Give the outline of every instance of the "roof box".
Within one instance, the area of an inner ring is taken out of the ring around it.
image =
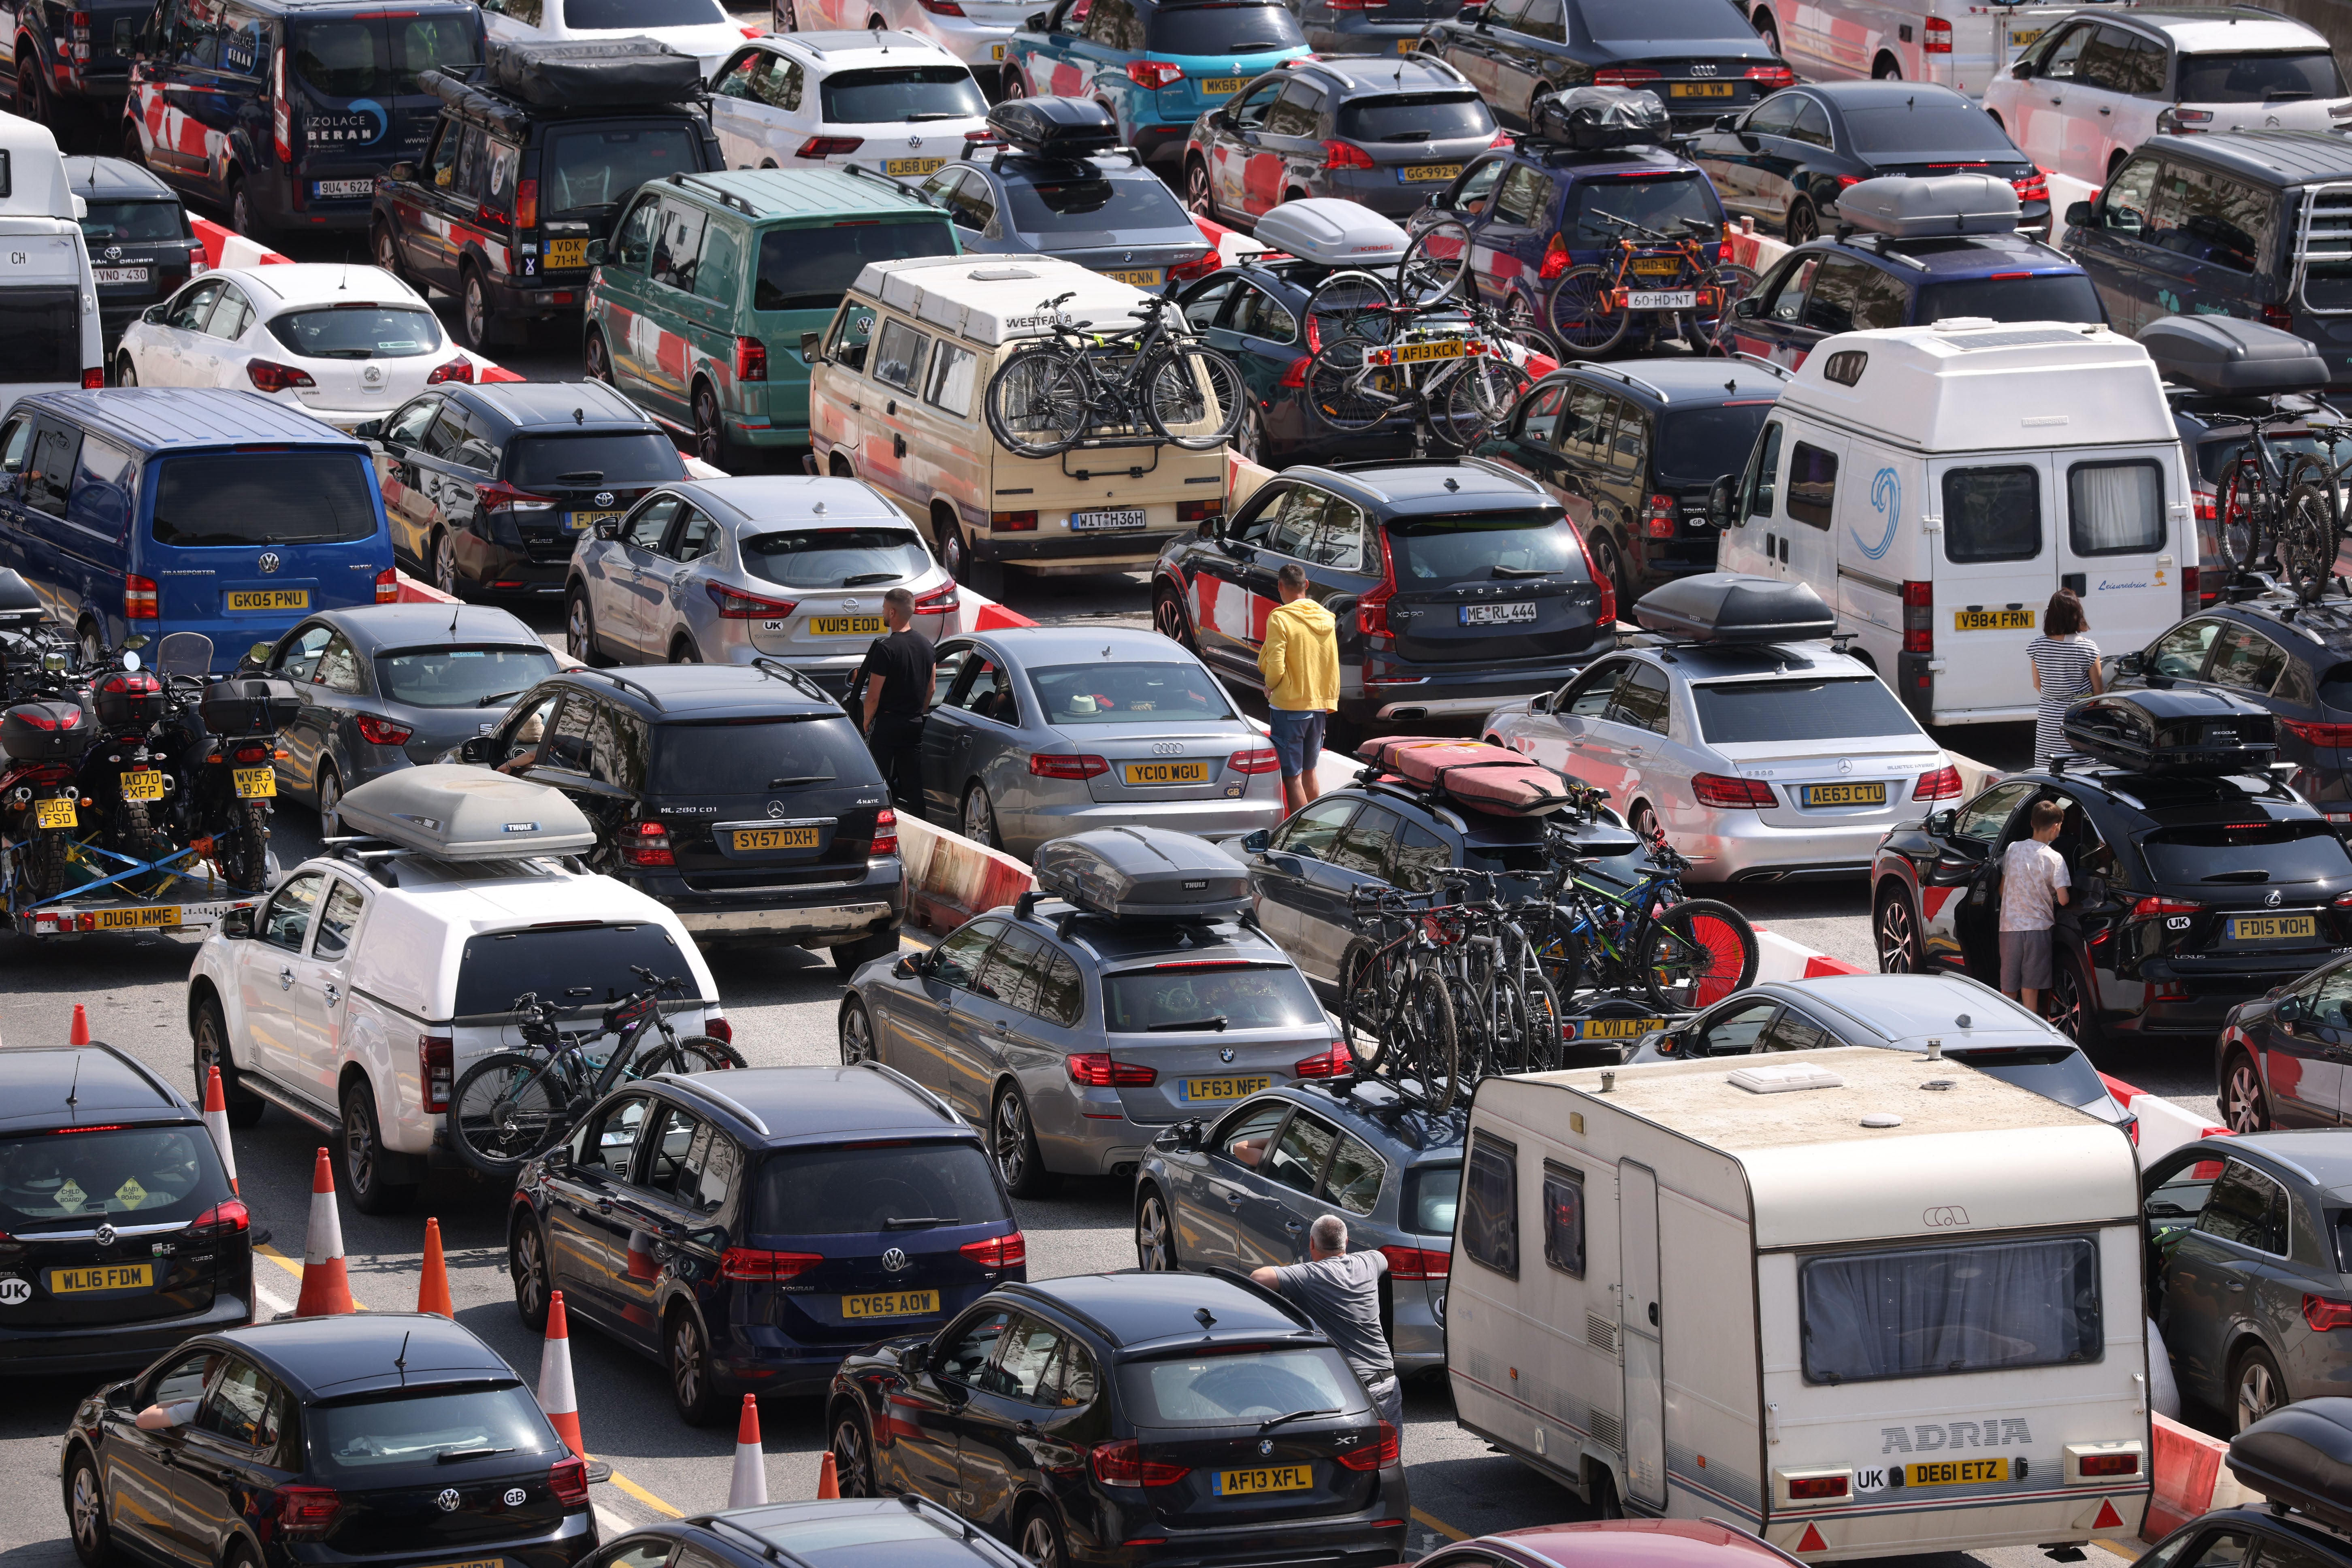
[[[549,41],[490,38],[485,45],[485,68],[476,82],[502,95],[538,108],[559,109],[691,100],[699,95],[703,82],[698,60],[651,37],[636,37]]]
[[[1633,606],[1633,618],[1645,629],[1710,644],[1748,644],[1822,639],[1832,634],[1834,615],[1809,584],[1729,572],[1716,572],[1675,580],[1653,590]]]
[[[2137,689],[2083,699],[2066,710],[2063,731],[2072,750],[2137,773],[2206,774],[2265,773],[2276,753],[2273,716],[2269,710],[2219,690],[2179,688],[2166,689]]]
[[[1040,889],[1096,914],[1168,919],[1195,919],[1237,914],[1251,907],[1247,873],[1240,864],[1202,839],[1182,833],[1144,826],[1093,829],[1046,842],[1034,854],[1034,873]]]
[[[2017,194],[2009,182],[1989,174],[1953,174],[1924,178],[1886,176],[1862,181],[1838,195],[1836,205],[1841,226],[1899,238],[2014,232],[2021,219]]]
[[[2322,391],[2328,385],[2330,373],[2314,344],[2293,333],[2255,321],[2216,316],[2165,316],[2145,327],[2138,340],[2153,359],[2162,378],[2210,394],[2262,395]]]
[[[1285,202],[1268,212],[1256,225],[1255,237],[1273,249],[1306,261],[1329,266],[1382,265],[1401,260],[1410,240],[1406,231],[1388,217],[1355,203],[1331,198],[1307,198]]]
[[[1602,151],[1639,145],[1665,145],[1672,134],[1672,123],[1664,101],[1653,91],[1609,87],[1581,87],[1545,98],[1537,110],[1533,132],[1537,139],[1560,143],[1580,151]]]
[[[43,620],[46,613],[41,600],[16,571],[0,568],[0,632],[29,632]]]
[[[988,114],[988,123],[1010,145],[1022,153],[1075,161],[1121,147],[1118,127],[1108,110],[1089,100],[1062,96],[1006,100],[994,106]]]
[[[348,831],[382,839],[438,859],[456,861],[568,854],[591,848],[596,842],[596,833],[576,805],[559,791],[483,768],[458,764],[431,764],[398,771],[351,789],[338,807],[341,819]]]
[[[2352,1531],[2352,1397],[2310,1398],[2280,1409],[2246,1427],[2230,1444],[2225,1462],[2242,1484],[2277,1504],[2305,1513],[2340,1531]]]

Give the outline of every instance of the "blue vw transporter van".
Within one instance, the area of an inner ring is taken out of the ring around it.
[[[18,401],[0,424],[0,564],[17,570],[58,618],[74,626],[87,658],[136,633],[153,640],[174,631],[199,632],[213,639],[215,670],[229,671],[256,642],[275,640],[312,611],[393,601],[398,593],[388,527],[365,444],[308,416],[248,392],[222,389],[123,388],[44,393]]]

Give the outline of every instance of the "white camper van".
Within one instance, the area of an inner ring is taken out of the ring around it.
[[[1712,512],[1724,527],[1717,559],[1722,569],[1806,581],[1837,611],[1839,630],[1857,633],[1853,651],[1871,664],[1924,725],[2030,721],[2037,710],[2027,646],[2039,633],[2047,601],[2063,585],[2080,595],[2092,638],[2106,648],[2137,647],[2196,606],[2198,552],[2189,479],[2157,369],[2142,346],[2101,326],[1954,319],[1926,326],[1847,333],[1823,340],[1783,390],[1739,477],[1718,481]]]
[[[1449,1376],[1461,1424],[1592,1500],[1643,1516],[1725,1519],[1812,1561],[2131,1537],[2147,1503],[2149,1429],[2137,1161],[2120,1129],[1969,1068],[1906,1052],[1843,1047],[1781,1056],[1486,1079],[1474,1100],[1445,1310]]]
[[[14,114],[0,112],[0,415],[19,398],[38,392],[103,385],[104,360],[94,278],[79,220],[87,211],[83,200],[71,193],[55,136],[47,126]]]

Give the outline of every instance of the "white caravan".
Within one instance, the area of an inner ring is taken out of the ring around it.
[[[94,279],[79,221],[87,204],[71,193],[55,136],[47,126],[14,114],[0,112],[0,415],[21,397],[39,392],[103,385],[104,357]]]
[[[2149,1426],[2137,1160],[2119,1128],[1948,1060],[1858,1047],[1739,1060],[1715,1059],[1485,1079],[1474,1100],[1445,1310],[1450,1380],[1461,1424],[1599,1505],[1614,1498],[1633,1516],[1727,1519],[1804,1559],[1821,1561],[2132,1537],[2147,1503]]]

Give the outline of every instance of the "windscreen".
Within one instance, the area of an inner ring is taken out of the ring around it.
[[[562,1447],[532,1397],[520,1384],[446,1391],[399,1391],[379,1397],[305,1407],[302,1421],[313,1463],[322,1471],[351,1476],[347,1484],[364,1485],[367,1473],[433,1462],[443,1453],[505,1449],[516,1454],[552,1453]]]
[[[152,537],[160,544],[184,547],[222,547],[351,542],[370,539],[379,531],[371,468],[360,453],[338,451],[283,452],[171,457],[162,464],[153,510]]]
[[[100,245],[189,239],[190,230],[184,210],[177,203],[155,201],[91,202],[79,224],[87,241]]]
[[[1862,1252],[1811,1258],[1800,1268],[1804,1378],[1810,1383],[1829,1384],[2095,1362],[2104,1353],[2097,1243],[2091,1236],[2074,1236],[1975,1246]]]
[[[802,589],[890,585],[916,577],[928,568],[931,558],[918,536],[906,528],[880,526],[770,532],[742,539],[739,546],[746,570],[777,585]]]
[[[79,1131],[68,1130],[0,1140],[0,1228],[11,1234],[80,1221],[84,1228],[102,1218],[121,1223],[186,1223],[233,1194],[207,1133],[200,1125]]]
[[[981,1148],[963,1142],[898,1143],[797,1150],[768,1156],[758,1168],[752,1228],[762,1235],[793,1237],[867,1234],[991,1223],[1011,1219],[1009,1208]]]
[[[1405,143],[1492,135],[1497,124],[1486,103],[1473,93],[1411,93],[1366,98],[1342,103],[1338,113],[1336,130],[1340,138],[1366,143]]]
[[[1953,1050],[1947,1054],[1979,1071],[2055,1101],[2079,1108],[2103,1100],[2108,1093],[2104,1080],[2081,1050],[2072,1047],[2023,1047]]]
[[[1306,41],[1293,13],[1284,5],[1212,4],[1157,7],[1149,13],[1146,39],[1148,51],[1153,55],[1218,56],[1275,51],[1304,47]]]
[[[1125,1363],[1118,1369],[1129,1420],[1139,1426],[1234,1425],[1305,1410],[1357,1411],[1365,1407],[1360,1386],[1337,1352],[1326,1346],[1275,1350],[1249,1349],[1171,1359]]]
[[[1455,1228],[1462,1169],[1459,1164],[1434,1164],[1410,1168],[1406,1174],[1402,1216],[1406,1228],[1422,1236],[1452,1237]]]
[[[1397,584],[1404,591],[1446,587],[1467,583],[1511,582],[1536,575],[1573,583],[1589,582],[1583,552],[1573,529],[1561,512],[1529,509],[1443,517],[1412,517],[1390,522],[1388,532]]]
[[[1214,680],[1197,664],[1156,662],[1047,667],[1031,670],[1030,679],[1048,723],[1057,725],[1219,721],[1234,717]]]
[[[623,487],[646,486],[685,478],[684,463],[673,443],[655,431],[567,435],[523,435],[510,442],[507,455],[507,479],[520,488],[601,485]]]
[[[1613,246],[1622,231],[1605,220],[1614,218],[1643,228],[1679,237],[1698,231],[1717,232],[1722,221],[1721,211],[1705,177],[1695,174],[1674,177],[1597,179],[1580,183],[1575,188],[1568,226],[1570,246],[1580,250]]]
[[[1662,418],[1654,456],[1654,467],[1662,482],[1706,484],[1724,470],[1724,464],[1748,451],[1773,405],[1769,400],[1740,401],[1719,405],[1665,412]]]
[[[671,173],[691,174],[698,171],[698,138],[688,122],[622,129],[586,127],[551,132],[541,159],[541,189],[544,219],[612,207],[639,185],[666,178]]]
[[[1009,184],[1006,187],[1013,228],[1025,235],[1189,229],[1189,219],[1171,191],[1157,178],[1115,179],[1092,176],[1066,180]]]
[[[567,27],[573,30],[627,29],[720,24],[729,20],[715,0],[564,0],[563,14]]]
[[[417,78],[427,69],[463,70],[482,58],[481,27],[478,12],[469,6],[465,11],[420,16],[390,13],[294,22],[291,68],[298,79],[323,97],[342,100],[416,95],[422,92]]]
[[[433,647],[382,653],[376,658],[378,686],[388,700],[425,708],[449,709],[491,708],[556,671],[554,654],[544,647]]]
[[[2319,821],[2263,822],[2169,828],[2152,833],[2142,844],[2152,874],[2158,884],[2267,885],[2332,881],[2352,878],[2352,860],[2328,824]]]
[[[1856,151],[1867,154],[1904,155],[1934,153],[1972,154],[2005,162],[2023,160],[2023,155],[1984,110],[1969,103],[1941,100],[1924,96],[1911,107],[1846,108],[1842,111],[1850,142]]]
[[[863,124],[985,117],[987,103],[970,70],[961,65],[844,71],[821,79],[822,120],[829,124],[848,123]]]
[[[527,992],[571,1009],[596,1007],[644,988],[632,967],[642,966],[660,977],[685,977],[690,991],[694,984],[683,954],[667,929],[656,924],[616,925],[583,924],[478,934],[466,941],[457,978],[454,1015],[463,1020],[509,1013],[517,998]]]
[[[803,228],[772,228],[761,233],[753,304],[758,310],[834,309],[866,265],[875,262],[954,253],[955,244],[945,218],[930,220]]]
[[[1201,1032],[1302,1026],[1321,1021],[1323,1012],[1300,973],[1288,965],[1241,965],[1194,969],[1180,964],[1171,967],[1125,971],[1103,977],[1107,1031],[1112,1033]]]
[[[855,784],[878,782],[879,775],[861,735],[845,713],[823,716],[662,725],[655,750],[652,794],[707,795],[778,790],[841,781]]]
[[[2078,272],[2004,278],[1980,278],[1927,284],[1920,290],[1914,319],[1923,324],[1963,317],[1979,317],[1999,321],[2055,321],[2072,323],[2098,323],[2106,320],[2091,279]]]
[[[2324,49],[2273,54],[2183,53],[2177,100],[2191,103],[2242,103],[2284,102],[2310,98],[2336,99],[2347,95],[2345,78],[2331,53]]]
[[[426,310],[367,304],[292,311],[268,321],[268,331],[291,353],[310,357],[337,360],[412,357],[434,352],[443,341],[436,316]]]
[[[1691,689],[1700,731],[1706,741],[1716,744],[1832,741],[1866,737],[1921,735],[1917,722],[1879,679],[1868,676],[1828,680],[1748,681],[1692,685]]]
[[[0,384],[61,384],[78,386],[81,378],[81,354],[76,298],[72,290],[54,289],[12,289],[0,291]]]
[[[1604,42],[1658,39],[1685,44],[1693,39],[1753,39],[1754,30],[1728,0],[1580,0],[1574,9],[1592,38]]]

